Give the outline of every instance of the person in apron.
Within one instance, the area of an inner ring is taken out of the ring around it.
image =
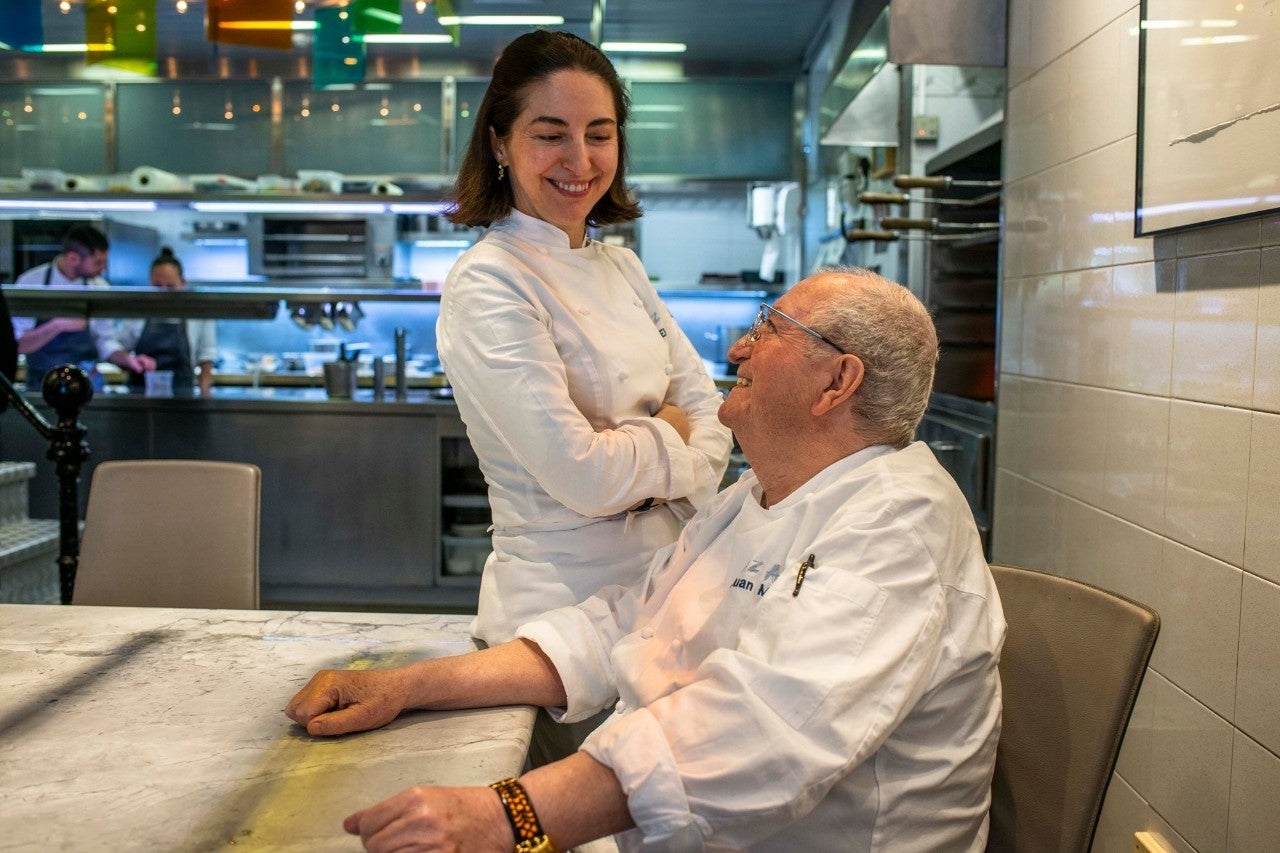
[[[26,389],[38,392],[47,371],[64,364],[86,365],[90,372],[97,361],[105,360],[131,371],[142,370],[146,366],[117,342],[113,321],[103,318],[88,320],[82,317],[13,318],[13,329],[18,351],[26,356]],[[107,283],[100,277],[107,264],[108,243],[106,236],[90,225],[82,224],[71,227],[62,241],[63,251],[52,261],[35,267],[16,278],[17,285],[105,287]]]
[[[215,327],[213,321],[151,318],[145,321],[125,321],[120,324],[118,336],[122,344],[130,349],[140,358],[150,362],[150,370],[172,371],[173,375],[173,390],[176,395],[192,394],[198,371],[201,396],[210,396],[212,384],[212,369],[216,351]],[[186,284],[181,262],[169,247],[164,247],[149,269],[152,287],[169,291],[182,291]],[[131,390],[143,390],[145,383],[145,371],[130,373],[126,382]]]

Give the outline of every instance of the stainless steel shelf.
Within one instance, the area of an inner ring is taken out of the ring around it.
[[[282,301],[294,304],[323,304],[333,302],[364,301],[431,302],[440,300],[440,293],[383,288],[281,287],[224,287],[210,288],[192,287],[180,292],[159,291],[148,287],[113,286],[104,288],[22,287],[5,285],[2,289],[12,314],[20,316],[71,316],[119,318],[166,317],[271,320],[277,315]]]

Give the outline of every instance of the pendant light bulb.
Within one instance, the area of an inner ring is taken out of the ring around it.
[[[71,6],[69,0],[62,0],[59,4],[59,8],[62,14],[67,14],[70,12]]]
[[[188,8],[187,0],[176,0],[175,6],[176,10],[179,14],[185,14]]]
[[[296,0],[294,7],[297,14],[303,14],[306,10],[306,5],[304,0]]]
[[[415,9],[419,14],[423,14],[426,10],[428,4],[427,0],[418,0],[415,4]]]

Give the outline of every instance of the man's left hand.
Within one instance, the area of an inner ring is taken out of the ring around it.
[[[492,789],[475,787],[438,787],[416,786],[405,790],[388,799],[350,815],[342,823],[349,834],[359,835],[367,851],[440,851],[444,853],[483,852],[508,853],[514,848],[515,838],[498,796]]]

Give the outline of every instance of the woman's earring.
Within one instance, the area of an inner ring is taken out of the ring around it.
[[[503,181],[505,177],[505,172],[506,168],[504,164],[500,162],[498,165],[498,178],[499,182]]]

